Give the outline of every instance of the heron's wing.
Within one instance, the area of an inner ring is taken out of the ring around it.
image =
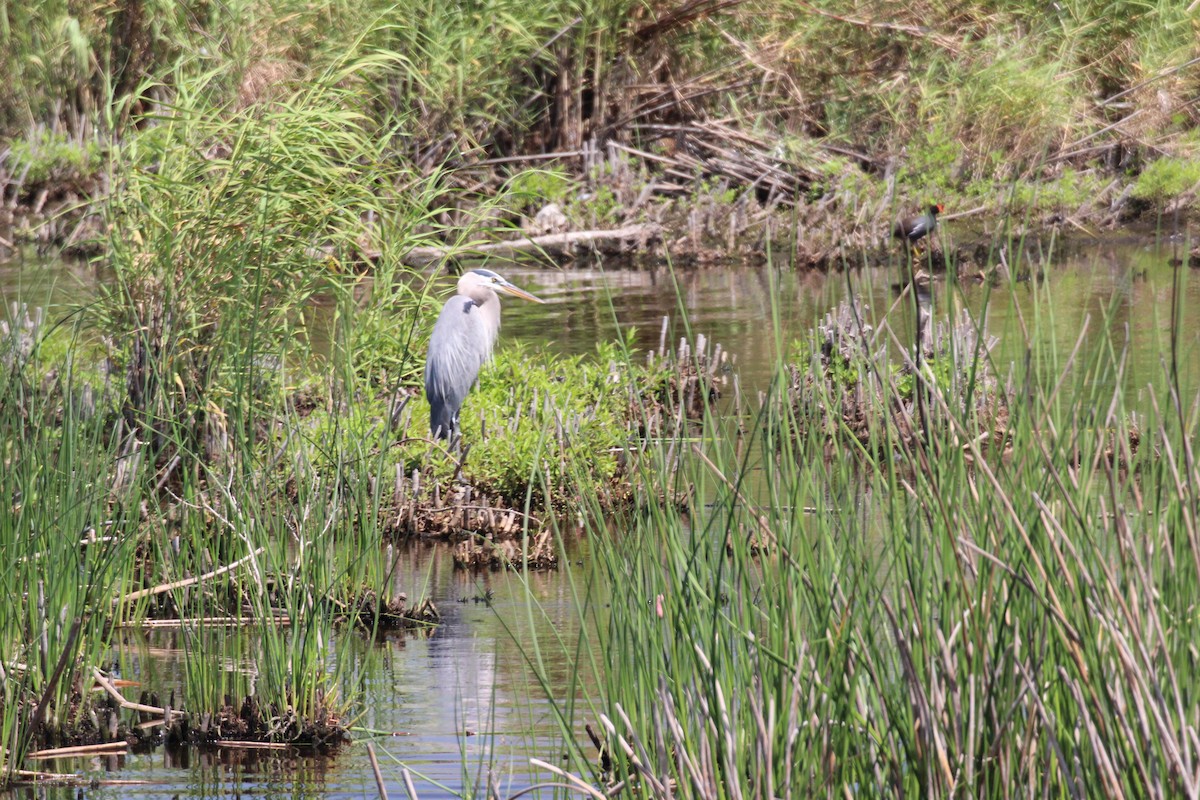
[[[430,403],[432,427],[436,430],[440,422],[447,431],[476,379],[480,368],[489,356],[493,338],[478,305],[468,297],[457,295],[445,303],[431,336],[425,374],[425,390]]]

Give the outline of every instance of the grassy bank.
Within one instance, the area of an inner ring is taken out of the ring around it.
[[[491,2],[468,9],[416,2],[340,4],[234,2],[197,10],[175,1],[152,14],[138,2],[112,5],[41,1],[6,5],[0,14],[1,66],[14,78],[0,96],[0,129],[9,140],[0,169],[15,238],[79,246],[93,238],[98,223],[74,212],[123,184],[130,161],[123,154],[178,109],[214,117],[278,110],[277,102],[334,70],[364,116],[364,128],[390,163],[437,179],[429,207],[457,225],[508,184],[520,187],[482,226],[527,221],[548,202],[558,203],[572,228],[611,227],[634,221],[666,221],[673,233],[707,231],[703,250],[733,249],[797,226],[818,239],[810,261],[849,237],[855,247],[880,241],[896,213],[942,199],[953,213],[980,212],[987,221],[1103,225],[1139,215],[1195,210],[1200,179],[1194,13],[1185,3],[1070,0],[1047,12],[1042,3],[916,2],[886,6],[840,0],[765,0],[725,3],[698,0],[673,6]],[[714,216],[707,206],[737,206]],[[766,219],[780,205],[793,211]],[[550,166],[550,177],[527,170]]]

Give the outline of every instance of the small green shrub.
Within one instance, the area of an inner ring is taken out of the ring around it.
[[[1042,212],[1071,212],[1083,206],[1098,190],[1095,180],[1090,176],[1080,175],[1075,169],[1065,168],[1061,176],[1055,179],[1031,181],[1019,180],[1013,186],[1013,202],[1018,213],[1023,210],[1030,209]]]
[[[614,380],[605,352],[591,358],[532,355],[521,346],[509,346],[480,372],[479,382],[468,397],[460,413],[463,443],[471,445],[463,475],[475,486],[519,503],[530,489],[540,498],[546,490],[554,497],[601,489],[618,475],[617,460],[609,451],[627,442],[632,406],[626,387],[639,382],[628,373],[641,371],[640,367],[622,365],[623,380]],[[568,474],[573,454],[590,453],[591,487],[579,485],[577,473]],[[424,435],[428,408],[422,394],[413,404],[413,436]],[[425,458],[427,451],[423,443],[414,442],[410,462]],[[453,464],[434,464],[438,479],[449,479]]]
[[[564,168],[557,166],[548,168],[524,170],[516,173],[509,178],[506,187],[506,196],[510,199],[509,206],[517,208],[535,207],[539,208],[549,203],[562,203],[575,184]]]
[[[596,222],[614,219],[621,205],[619,197],[609,185],[600,185],[588,199],[583,201],[579,204],[588,218]]]
[[[1138,177],[1133,189],[1134,196],[1157,205],[1164,204],[1200,184],[1200,160],[1166,157],[1153,161]]]
[[[104,151],[96,141],[75,141],[63,135],[44,130],[30,138],[13,141],[7,172],[18,178],[24,176],[23,184],[35,186],[51,183],[76,182],[95,176],[103,167]]]
[[[962,154],[962,146],[954,139],[952,134],[940,127],[933,127],[922,137],[911,144],[907,162],[898,174],[898,182],[915,192],[929,194],[936,197],[948,197],[953,190],[955,185],[955,168]]]

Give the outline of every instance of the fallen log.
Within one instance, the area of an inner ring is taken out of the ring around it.
[[[423,266],[448,256],[494,255],[502,257],[525,253],[542,251],[554,255],[561,255],[583,246],[614,245],[623,247],[632,243],[643,244],[661,237],[662,227],[656,224],[647,223],[609,230],[580,231],[542,235],[517,239],[462,246],[423,246],[412,248],[401,259],[412,266]],[[372,254],[365,254],[369,259]]]

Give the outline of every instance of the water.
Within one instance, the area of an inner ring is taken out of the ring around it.
[[[389,634],[376,643],[353,635],[351,672],[368,696],[357,726],[391,734],[375,740],[391,797],[405,796],[398,763],[412,769],[420,797],[434,797],[485,784],[490,771],[502,797],[551,776],[529,768],[530,755],[555,763],[562,750],[558,724],[513,636],[527,644],[530,627],[555,628],[570,642],[579,628],[567,569],[528,576],[540,606],[532,620],[519,575],[454,571],[446,546],[415,545],[401,550],[397,586],[411,597],[430,595],[445,619],[433,634]],[[685,311],[692,329],[734,354],[744,393],[766,388],[778,356],[850,292],[866,299],[877,316],[895,303],[899,269],[871,269],[831,274],[795,273],[754,266],[720,266],[674,271],[664,264],[634,269],[598,265],[556,270],[492,263],[488,265],[547,301],[546,306],[506,300],[501,346],[523,345],[569,354],[592,354],[597,344],[635,328],[634,344],[644,350],[659,348],[663,316],[673,319],[667,346],[677,344]],[[1088,319],[1082,353],[1107,341],[1130,352],[1125,380],[1132,408],[1147,408],[1147,385],[1162,385],[1175,270],[1167,263],[1172,253],[1144,238],[1128,237],[1092,244],[1048,267],[1045,280],[995,286],[963,282],[960,295],[942,282],[934,283],[935,316],[943,316],[959,298],[976,314],[988,304],[988,332],[1001,338],[995,354],[1001,370],[1024,357],[1023,323],[1032,327],[1038,295],[1050,298],[1050,314],[1037,322],[1046,346],[1065,363]],[[299,752],[186,749],[48,763],[45,768],[81,772],[101,780],[145,782],[66,789],[18,790],[19,796],[172,798],[215,796],[365,797],[378,795],[364,747],[356,744],[332,759]],[[83,266],[31,260],[0,265],[0,296],[6,306],[18,297],[33,304],[87,302],[100,278]],[[183,682],[177,646],[170,633],[125,632],[125,658],[140,679],[162,690]],[[1197,386],[1200,284],[1185,268],[1184,336],[1180,344],[1181,372],[1189,386]],[[541,652],[555,690],[566,692],[574,664],[559,648]],[[909,310],[901,306],[893,323],[901,340],[909,336]],[[572,561],[587,560],[586,550],[570,554]],[[475,601],[492,590],[491,605]]]
[[[547,301],[542,307],[513,299],[505,300],[502,346],[517,340],[571,354],[594,353],[596,342],[611,339],[631,326],[636,329],[635,343],[642,349],[658,349],[664,315],[678,322],[685,312],[691,328],[735,355],[743,389],[752,392],[767,388],[781,349],[785,352],[842,299],[852,294],[868,302],[876,318],[888,313],[899,340],[911,342],[911,314],[906,302],[898,302],[900,267],[861,269],[827,274],[816,272],[795,273],[763,266],[724,266],[672,271],[666,264],[643,270],[590,268],[555,271],[491,264],[508,278]],[[1160,356],[1168,352],[1173,288],[1177,270],[1169,265],[1174,252],[1168,243],[1159,247],[1150,236],[1121,236],[1075,248],[1046,268],[1044,279],[994,285],[967,279],[950,286],[942,279],[933,283],[935,319],[945,319],[961,303],[977,316],[986,309],[986,331],[1000,340],[992,354],[1001,373],[1025,358],[1026,328],[1041,330],[1045,345],[1064,365],[1086,325],[1083,353],[1107,339],[1118,352],[1128,346],[1129,358],[1124,383],[1132,405],[1144,409],[1146,385],[1164,383]],[[1194,387],[1200,371],[1200,351],[1196,346],[1200,323],[1194,312],[1200,301],[1200,273],[1182,268],[1185,314],[1179,352],[1183,382]],[[677,345],[682,326],[672,323],[667,347]],[[1035,321],[1039,298],[1051,313]]]
[[[527,762],[531,755],[557,763],[561,748],[558,725],[529,668],[522,647],[529,647],[528,592],[540,602],[532,623],[557,630],[568,642],[576,640],[579,624],[565,570],[528,575],[528,590],[511,574],[454,570],[449,545],[416,543],[397,552],[396,587],[412,596],[432,596],[444,622],[431,632],[389,632],[372,641],[360,634],[350,634],[349,681],[365,688],[366,703],[352,712],[360,743],[343,749],[336,757],[316,756],[303,750],[168,749],[160,747],[145,753],[43,762],[43,770],[81,772],[102,783],[88,788],[46,790],[51,797],[128,798],[208,797],[229,794],[265,798],[284,791],[294,797],[332,798],[378,796],[363,740],[373,738],[390,796],[405,797],[399,763],[411,770],[421,798],[459,794],[464,787],[487,786],[488,775],[503,797],[539,781]],[[123,675],[165,694],[183,683],[182,647],[177,631],[122,631]],[[547,674],[556,691],[567,692],[570,664],[550,649]],[[587,557],[584,542],[572,543],[570,555],[575,563]],[[34,790],[21,788],[15,795],[32,798]],[[103,785],[103,781],[138,781],[133,784]]]

